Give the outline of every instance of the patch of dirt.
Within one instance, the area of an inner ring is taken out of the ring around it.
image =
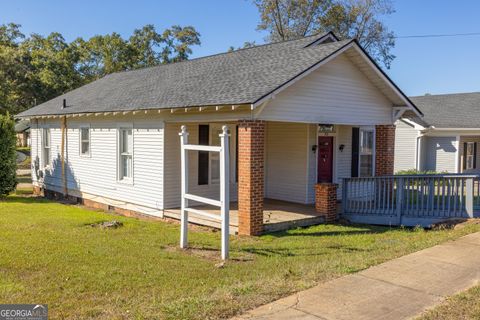
[[[89,226],[94,227],[98,227],[102,229],[116,229],[123,226],[123,223],[115,220],[113,221],[106,221],[89,224]]]
[[[254,260],[254,255],[249,253],[244,253],[242,252],[239,256],[237,255],[228,259],[227,261],[221,261],[221,253],[219,249],[209,248],[201,247],[203,248],[194,247],[190,247],[186,249],[182,249],[178,246],[168,246],[164,248],[168,252],[181,252],[198,257],[212,261],[217,263],[214,265],[218,268],[223,268],[228,265],[229,262],[249,262]]]

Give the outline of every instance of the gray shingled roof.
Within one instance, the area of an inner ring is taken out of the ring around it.
[[[352,42],[353,40],[338,41],[311,46],[308,45],[325,35],[319,35],[296,40],[271,44],[175,63],[125,72],[114,73],[30,109],[17,116],[24,117],[42,115],[119,111],[218,105],[252,104],[269,94],[280,86]],[[66,99],[67,108],[62,109],[63,99]]]
[[[412,101],[424,114],[423,120],[416,121],[423,125],[421,122],[422,121],[428,125],[440,128],[480,128],[480,92],[475,92],[473,93],[443,94],[441,95],[429,95],[413,97],[409,97]]]

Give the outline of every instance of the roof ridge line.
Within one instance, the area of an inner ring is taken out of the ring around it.
[[[231,51],[227,51],[199,57],[185,60],[151,66],[142,67],[137,69],[123,70],[110,73],[105,75],[106,76],[128,72],[133,72],[135,71],[148,69],[183,63],[191,62],[212,57],[230,54],[235,53],[240,51],[244,51],[261,47],[265,47],[267,46],[280,44],[284,43],[297,41],[304,40],[308,38],[319,37],[319,38],[327,35],[331,32],[327,32],[325,33],[317,33],[313,35],[303,37],[296,39],[292,39],[273,42],[269,43],[265,43],[246,48],[241,48]],[[327,45],[331,43],[319,44],[322,45]],[[344,39],[347,40],[352,40],[350,39]]]

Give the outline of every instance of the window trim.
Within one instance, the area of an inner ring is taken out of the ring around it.
[[[376,131],[375,127],[371,126],[361,126],[359,127],[358,156],[358,177],[374,177],[375,175],[375,170],[376,148]],[[370,176],[362,176],[361,173],[361,161],[362,155],[366,154],[362,154],[361,147],[362,131],[372,132],[373,133],[372,140],[373,138],[372,145],[372,150],[371,154],[372,160],[372,171]]]
[[[91,157],[91,129],[90,124],[86,124],[84,125],[80,125],[79,128],[79,155],[80,157],[89,158]],[[82,141],[83,143],[82,136],[82,131],[83,129],[87,129],[88,131],[88,145],[89,143],[88,152],[86,153],[82,153]]]
[[[41,134],[42,142],[42,157],[43,167],[45,168],[49,168],[51,167],[52,159],[52,149],[51,132],[51,128],[49,127],[43,127],[42,130],[42,136]],[[46,155],[45,151],[47,148],[45,143],[47,134],[48,134],[49,146],[48,145],[49,153],[49,161],[46,161]]]
[[[132,123],[119,123],[117,127],[117,146],[116,150],[117,156],[117,183],[133,185],[134,183],[134,144],[135,146],[134,137],[134,128]],[[121,134],[122,130],[132,130],[131,155],[131,177],[124,177],[122,174],[122,166],[121,162],[122,158],[120,151],[121,150],[122,136]]]

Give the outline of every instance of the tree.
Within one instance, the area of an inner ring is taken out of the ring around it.
[[[260,13],[261,21],[257,27],[258,30],[264,30],[269,32],[268,40],[273,41],[295,39],[316,33],[332,31],[341,39],[356,38],[372,57],[383,64],[388,69],[395,57],[390,51],[395,45],[395,36],[380,19],[383,16],[388,15],[394,12],[391,0],[253,0]]]
[[[16,137],[14,127],[15,123],[8,113],[5,115],[0,115],[0,196],[5,196],[15,190],[17,182],[16,179]]]
[[[175,25],[158,34],[153,25],[147,25],[139,29],[135,29],[132,35],[126,40],[116,32],[105,35],[97,35],[87,40],[80,38],[68,43],[60,33],[54,32],[45,37],[34,33],[27,38],[20,30],[20,25],[11,23],[6,25],[0,25],[0,114],[4,114],[8,111],[15,114],[92,81],[114,72],[130,70],[178,61],[186,60],[192,52],[192,46],[200,44],[200,34],[191,26],[182,27]]]

